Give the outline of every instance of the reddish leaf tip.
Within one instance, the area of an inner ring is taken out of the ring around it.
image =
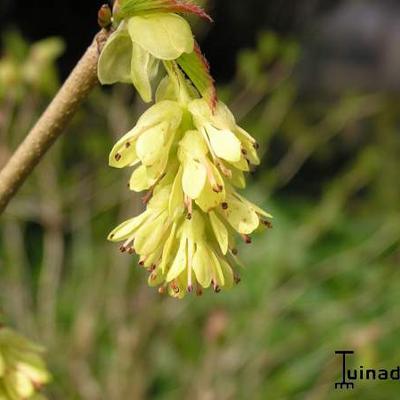
[[[174,0],[169,0],[170,3],[175,12],[180,12],[193,14],[198,16],[210,22],[214,22],[210,15],[207,14],[203,8],[194,3],[190,1]]]

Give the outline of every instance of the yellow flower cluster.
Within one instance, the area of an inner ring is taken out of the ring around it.
[[[240,279],[234,268],[237,262],[235,239],[235,231],[247,242],[251,242],[250,235],[263,226],[270,227],[270,215],[238,194],[237,190],[245,187],[245,173],[260,162],[257,153],[257,143],[247,132],[237,125],[234,117],[226,105],[215,100],[212,78],[208,75],[208,66],[195,44],[189,25],[181,16],[167,12],[142,14],[123,19],[105,47],[99,61],[99,77],[102,83],[131,82],[147,103],[153,99],[152,83],[161,63],[168,75],[158,85],[155,104],[142,115],[133,129],[120,139],[111,152],[109,163],[114,168],[133,168],[129,184],[131,190],[137,192],[148,191],[146,198],[147,207],[144,213],[123,223],[111,232],[108,239],[115,242],[124,242],[120,249],[124,252],[135,253],[140,256],[140,264],[150,271],[149,285],[160,287],[160,291],[181,299],[188,292],[202,293],[203,288],[212,287],[217,292],[224,288],[229,288]],[[171,0],[163,0],[164,5]]]
[[[41,357],[43,349],[29,341],[12,330],[4,327],[0,327],[0,400],[24,400],[22,399],[36,400],[45,399],[37,391],[50,380],[50,376]]]
[[[236,124],[234,117],[222,102],[218,102],[214,112],[203,99],[189,96],[190,85],[182,78],[178,84],[168,77],[160,85],[157,95],[157,101],[139,120],[136,126],[117,143],[110,154],[110,165],[117,168],[135,167],[130,180],[130,189],[137,192],[148,190],[151,198],[144,213],[120,225],[108,237],[114,242],[125,241],[120,250],[139,254],[140,264],[150,271],[149,285],[160,286],[162,292],[166,291],[173,296],[181,298],[188,292],[196,291],[199,295],[203,288],[213,287],[216,292],[232,286],[239,278],[232,268],[235,262],[236,254],[234,231],[238,232],[248,242],[252,233],[262,225],[269,225],[270,215],[238,194],[236,189],[245,187],[244,172],[250,171],[250,164],[259,165],[255,140],[245,131]]]

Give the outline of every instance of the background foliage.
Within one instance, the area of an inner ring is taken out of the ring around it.
[[[247,195],[275,214],[275,228],[239,250],[245,265],[242,284],[230,292],[185,298],[182,302],[164,298],[147,287],[145,275],[134,257],[122,255],[104,238],[116,222],[139,212],[142,202],[125,190],[128,177],[105,166],[113,142],[132,126],[145,106],[133,95],[131,87],[119,86],[111,90],[96,90],[77,116],[62,141],[56,145],[9,208],[0,225],[0,304],[9,323],[46,346],[54,380],[48,391],[51,399],[219,399],[397,399],[399,382],[360,382],[352,392],[335,392],[332,387],[340,372],[333,352],[340,348],[354,348],[357,358],[355,364],[394,369],[400,362],[399,336],[400,264],[399,107],[396,76],[388,66],[396,62],[394,47],[395,33],[383,35],[376,50],[375,35],[391,26],[383,17],[396,12],[390,2],[341,2],[326,11],[319,2],[313,27],[299,29],[296,22],[306,9],[288,8],[280,26],[255,23],[264,15],[269,21],[278,8],[266,7],[254,14],[254,6],[232,1],[223,14],[232,26],[245,14],[258,27],[241,36],[233,28],[227,31],[232,37],[233,48],[223,45],[220,7],[215,28],[210,33],[197,26],[221,83],[220,97],[231,106],[242,125],[252,131],[261,144],[264,165],[252,176]],[[15,31],[2,34],[2,54],[0,65],[0,166],[24,136],[59,86],[59,70],[55,63],[63,50],[63,40],[51,38],[30,45]],[[372,16],[376,27],[365,30],[362,16]]]

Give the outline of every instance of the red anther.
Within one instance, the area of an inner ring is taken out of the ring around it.
[[[174,280],[171,284],[171,287],[176,294],[178,294],[180,290],[175,281]]]
[[[215,293],[220,293],[221,292],[221,288],[217,285],[214,285],[214,289]]]
[[[221,204],[221,205],[223,209],[223,210],[227,210],[229,207],[228,203],[224,202]]]
[[[199,286],[196,290],[196,295],[198,296],[202,296],[203,295],[203,291]]]
[[[273,228],[273,224],[269,221],[263,220],[261,221],[263,225],[265,225],[268,229],[272,229]]]
[[[122,157],[121,154],[117,153],[115,155],[115,159],[116,161],[120,161]]]
[[[134,251],[133,247],[131,247],[128,249],[128,253],[131,255],[135,254],[135,249]]]
[[[130,142],[126,142],[125,146],[126,148],[130,148],[131,144]]]
[[[123,245],[120,247],[120,251],[123,253],[125,253],[127,250],[125,246]]]
[[[162,286],[158,288],[158,290],[159,294],[163,295],[167,292],[166,291],[165,287]]]
[[[212,188],[213,192],[218,193],[220,193],[221,192],[219,188],[219,186],[213,186]]]
[[[233,255],[237,255],[238,254],[238,250],[235,248],[234,247],[231,251]]]
[[[253,147],[257,150],[258,150],[260,146],[259,145],[257,142],[254,142]]]
[[[248,235],[242,235],[242,237],[246,244],[251,244],[252,242],[252,240],[250,236]]]
[[[140,260],[138,264],[139,266],[143,267],[145,263],[143,260]]]
[[[236,284],[239,284],[241,281],[241,279],[239,275],[237,274],[234,275],[234,280]]]
[[[193,291],[193,285],[188,285],[187,289],[188,293],[192,293]]]

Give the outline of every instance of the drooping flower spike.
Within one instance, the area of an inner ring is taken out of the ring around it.
[[[173,3],[166,0],[145,0],[130,3],[129,20],[123,19],[110,43],[101,56],[99,72],[111,61],[105,70],[115,72],[110,66],[120,67],[135,44],[152,56],[156,63],[161,59],[167,75],[159,84],[156,94],[156,103],[145,112],[134,128],[121,138],[111,152],[109,162],[111,166],[118,168],[131,168],[130,190],[138,192],[149,191],[145,197],[147,205],[146,212],[125,222],[111,232],[108,239],[115,242],[122,242],[121,251],[140,255],[139,264],[149,271],[149,286],[159,286],[159,291],[180,298],[191,292],[201,294],[203,289],[211,286],[217,292],[231,287],[240,280],[235,235],[239,234],[247,244],[251,242],[251,234],[263,226],[270,227],[270,215],[241,196],[236,190],[244,188],[246,183],[244,173],[249,171],[251,165],[258,165],[257,143],[247,132],[237,125],[234,117],[226,105],[217,100],[214,82],[209,72],[209,67],[197,44],[171,35],[168,45],[157,39],[157,29],[137,30],[137,36],[131,34],[125,24],[147,23],[155,16],[139,6],[153,4],[153,11],[161,4]],[[149,70],[141,76],[146,78],[137,83],[137,70],[129,76],[126,68],[126,81],[132,81],[146,99],[151,98],[151,82]],[[170,13],[171,8],[165,8],[166,14],[156,14],[158,18],[182,18]],[[149,43],[157,43],[161,47],[157,49],[157,58]],[[127,2],[121,4],[119,10],[127,10]],[[121,46],[117,43],[124,36],[125,45]],[[171,49],[180,49],[175,54],[173,59]],[[171,51],[171,57],[165,57],[166,51]],[[143,31],[150,36],[141,37]],[[134,15],[134,9],[140,16]]]

